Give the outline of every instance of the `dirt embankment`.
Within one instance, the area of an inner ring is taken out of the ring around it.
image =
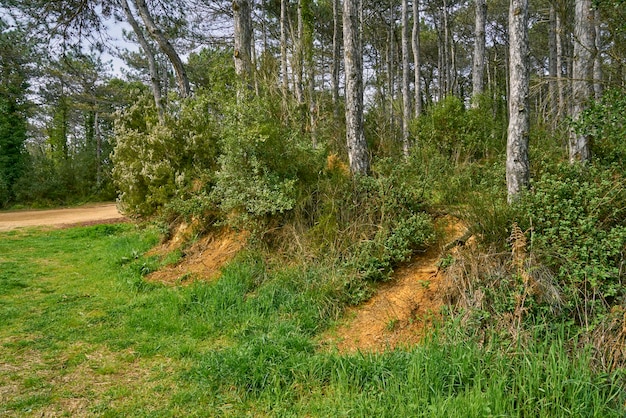
[[[0,232],[25,227],[45,226],[58,227],[62,227],[78,225],[86,225],[116,222],[121,222],[126,219],[118,210],[115,203],[103,203],[101,204],[94,204],[73,208],[46,210],[32,210],[20,211],[0,212]]]

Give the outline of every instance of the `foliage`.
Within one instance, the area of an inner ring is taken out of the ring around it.
[[[626,136],[626,96],[622,90],[615,89],[606,92],[601,99],[586,109],[581,117],[574,125],[576,131],[580,134],[585,134],[591,136],[591,151],[594,158],[605,164],[617,163],[621,163],[626,160],[626,146],[624,139]]]
[[[169,102],[177,116],[169,118],[165,124],[159,124],[151,96],[141,95],[135,103],[119,115],[116,121],[116,144],[113,156],[114,167],[113,176],[120,193],[119,200],[124,210],[131,214],[143,216],[152,214],[176,196],[182,195],[191,189],[193,181],[200,179],[205,180],[215,169],[218,148],[214,115],[208,112],[210,97],[200,94],[179,103]]]
[[[282,214],[294,208],[299,189],[314,179],[321,165],[321,154],[312,148],[311,144],[280,121],[275,104],[267,98],[252,98],[229,109],[222,122],[221,154],[219,158],[219,168],[216,174],[216,180],[212,195],[222,212],[235,223],[262,220],[267,216]]]
[[[0,48],[2,52],[0,59],[0,209],[14,198],[15,189],[14,185],[24,170],[24,161],[26,157],[25,146],[27,135],[27,121],[29,104],[27,98],[29,87],[28,83],[30,75],[26,63],[31,52],[28,44],[18,41],[24,37],[23,33],[13,30],[7,31],[4,21],[0,20]]]
[[[486,94],[478,98],[479,107],[467,110],[460,98],[453,96],[448,96],[430,108],[426,114],[416,119],[411,128],[419,146],[423,144],[434,147],[443,155],[457,163],[467,160],[472,161],[496,155],[501,154],[505,148],[506,143],[505,139],[506,127],[505,115],[502,111],[502,104],[493,102]]]
[[[607,307],[619,302],[624,295],[623,283],[626,248],[626,191],[623,172],[618,167],[606,169],[596,165],[586,166],[561,164],[552,172],[546,172],[533,182],[532,191],[521,201],[519,217],[526,229],[531,227],[533,251],[540,255],[542,261],[554,270],[560,284],[564,289],[572,311],[581,324],[587,325],[599,314],[606,312]]]

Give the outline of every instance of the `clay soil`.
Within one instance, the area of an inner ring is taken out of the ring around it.
[[[397,269],[390,281],[382,284],[371,299],[359,306],[349,309],[344,321],[335,329],[325,335],[323,339],[326,346],[335,347],[340,353],[361,352],[379,352],[414,345],[422,339],[432,327],[433,323],[439,319],[443,305],[442,272],[437,265],[443,254],[442,246],[436,246],[424,254],[418,255],[409,262]],[[438,222],[445,232],[444,243],[456,240],[466,232],[465,225],[453,218],[444,218]]]
[[[34,210],[18,211],[0,212],[0,231],[7,231],[18,228],[47,226],[54,227],[64,227],[119,222],[127,220],[118,210],[115,203],[103,203],[101,204],[95,204],[74,208],[47,210]]]

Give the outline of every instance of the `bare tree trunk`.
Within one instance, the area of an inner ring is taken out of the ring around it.
[[[550,119],[552,122],[552,129],[556,128],[558,108],[558,103],[557,99],[558,97],[557,74],[558,67],[557,60],[556,19],[556,12],[554,4],[550,3],[549,22],[549,37],[548,41],[549,47],[549,63],[548,67],[549,75],[548,87],[549,89]]]
[[[485,30],[487,10],[486,0],[476,0],[475,5],[476,9],[475,14],[475,37],[473,62],[472,81],[472,85],[473,89],[472,94],[472,107],[477,108],[479,103],[477,99],[479,95],[481,95],[484,89],[484,75],[485,47]]]
[[[162,32],[156,25],[149,11],[145,0],[134,0],[137,10],[143,21],[150,35],[157,43],[162,52],[168,57],[175,71],[178,85],[181,96],[186,97],[190,96],[190,87],[187,75],[184,66],[180,57],[172,45]]]
[[[395,92],[395,69],[394,65],[395,55],[395,19],[393,1],[390,4],[390,22],[388,36],[388,49],[387,70],[388,78],[387,83],[388,87],[389,111],[389,123],[392,128],[395,124],[394,108]]]
[[[280,39],[281,61],[282,84],[283,103],[286,109],[287,102],[288,92],[288,78],[287,55],[287,0],[281,0],[280,23]]]
[[[250,0],[233,0],[232,7],[234,14],[234,52],[235,68],[236,74],[247,82],[252,74],[251,59],[252,37],[252,20],[251,15],[252,11],[251,7]]]
[[[410,62],[409,37],[408,0],[402,0],[402,14],[401,18],[402,24],[402,81],[403,111],[402,137],[403,153],[406,158],[409,154],[409,127],[411,115],[411,105],[410,84],[410,80],[409,76],[410,72],[409,63]]]
[[[529,130],[529,55],[528,32],[528,0],[511,0],[509,14],[509,74],[510,84],[509,107],[509,118],[507,146],[506,174],[508,197],[508,201],[512,202],[518,197],[520,192],[527,188],[529,184],[529,163],[528,152]]]
[[[556,56],[557,74],[558,106],[558,111],[557,120],[560,121],[566,113],[565,110],[565,81],[563,78],[563,69],[564,65],[563,60],[564,53],[563,42],[563,25],[560,13],[557,10],[556,17]]]
[[[367,175],[369,171],[369,158],[363,130],[363,74],[361,56],[361,38],[359,19],[359,0],[344,0],[343,17],[344,53],[346,81],[346,124],[347,144],[351,173],[355,175]]]
[[[414,83],[415,87],[414,97],[415,95],[414,104],[415,117],[418,117],[422,112],[422,104],[421,97],[422,93],[421,82],[421,64],[420,27],[419,0],[413,0],[413,18],[412,41],[414,64]]]
[[[133,30],[142,49],[143,49],[147,59],[152,91],[160,124],[164,122],[165,112],[162,100],[162,93],[158,68],[153,49],[146,39],[141,28],[133,15],[127,0],[121,0],[121,5],[124,11],[127,20]]]
[[[574,30],[575,36],[574,45],[572,93],[573,95],[572,114],[571,116],[573,121],[577,121],[580,117],[588,102],[593,95],[593,51],[595,48],[594,36],[595,32],[592,26],[591,4],[591,0],[576,0],[575,5],[575,21]],[[569,158],[571,163],[579,161],[584,163],[590,159],[590,155],[588,139],[586,135],[578,134],[572,129],[570,133],[569,150]]]
[[[102,137],[99,124],[99,112],[96,111],[94,117],[94,134],[96,141],[96,177],[96,184],[99,189],[102,183]]]
[[[333,38],[332,69],[332,90],[333,112],[335,119],[338,119],[339,113],[339,90],[340,56],[340,37],[341,33],[340,22],[340,0],[333,0]]]
[[[600,10],[596,9],[594,12],[594,20],[595,42],[595,52],[593,72],[594,84],[594,97],[597,101],[602,97],[603,91],[603,72],[602,67],[601,44],[601,31],[600,27],[601,21]]]
[[[304,103],[303,81],[304,41],[304,26],[303,17],[302,0],[298,0],[297,11],[297,36],[295,56],[295,92],[297,101],[300,106]]]
[[[443,15],[443,59],[445,79],[444,90],[444,97],[451,93],[451,85],[450,44],[450,40],[448,14],[448,5],[447,0],[443,0],[443,7],[442,11]]]

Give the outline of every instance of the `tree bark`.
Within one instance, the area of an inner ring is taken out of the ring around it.
[[[574,47],[574,52],[572,74],[572,90],[573,100],[571,117],[574,122],[579,119],[588,102],[593,95],[593,52],[595,48],[594,31],[592,24],[591,0],[576,0],[575,4]],[[570,133],[569,148],[569,159],[571,163],[578,162],[586,162],[590,159],[589,142],[586,135],[576,133],[573,128]]]
[[[486,0],[475,0],[475,34],[474,51],[472,77],[472,107],[478,107],[478,96],[482,94],[484,89],[484,72],[485,50],[485,30],[487,10]]]
[[[603,74],[601,52],[601,28],[600,30],[601,19],[600,10],[597,8],[594,12],[595,50],[593,73],[594,85],[594,97],[597,101],[602,97],[603,91]]]
[[[157,43],[162,52],[168,57],[175,71],[178,85],[181,96],[186,97],[190,96],[190,87],[187,75],[184,66],[180,57],[172,45],[162,32],[156,25],[149,11],[145,0],[134,0],[135,5],[150,35]]]
[[[411,115],[411,105],[410,84],[410,80],[409,76],[410,72],[409,63],[410,62],[409,37],[408,0],[402,0],[402,14],[401,18],[402,24],[402,85],[403,107],[402,139],[403,153],[406,158],[409,154],[409,127]]]
[[[251,16],[252,10],[250,0],[234,0],[232,5],[234,20],[234,52],[235,70],[236,74],[246,82],[250,81],[252,71],[251,60],[252,38],[252,20]]]
[[[341,33],[340,22],[340,0],[333,0],[333,31],[332,74],[332,90],[333,112],[335,119],[338,119],[339,115],[339,84],[340,62],[340,37]]]
[[[528,29],[528,0],[511,0],[509,14],[509,74],[510,84],[509,107],[509,119],[507,143],[506,178],[509,204],[518,198],[519,193],[529,186],[529,162],[528,153],[529,131],[529,58]]]
[[[549,91],[550,119],[552,122],[552,129],[556,128],[558,105],[557,68],[558,70],[557,61],[556,23],[556,12],[554,4],[550,3],[549,20],[549,37],[548,41],[549,49],[549,62],[548,66],[549,78],[548,85]]]
[[[367,175],[369,171],[369,158],[363,130],[363,75],[360,44],[361,45],[359,26],[359,0],[344,0],[343,19],[344,54],[346,82],[346,131],[348,152],[351,174],[356,175]]]
[[[413,18],[412,41],[414,64],[414,97],[415,95],[414,106],[415,117],[418,117],[422,112],[422,103],[421,98],[422,94],[421,81],[421,61],[420,38],[420,23],[419,4],[419,0],[413,0]]]
[[[136,36],[139,43],[145,54],[148,61],[148,67],[150,78],[152,91],[158,116],[159,122],[163,124],[165,116],[165,112],[162,100],[162,93],[159,72],[153,49],[146,39],[141,28],[133,15],[127,0],[121,0],[121,5],[127,20]]]
[[[281,0],[280,21],[280,42],[281,58],[282,86],[283,102],[286,108],[288,93],[288,78],[287,55],[287,0]]]

